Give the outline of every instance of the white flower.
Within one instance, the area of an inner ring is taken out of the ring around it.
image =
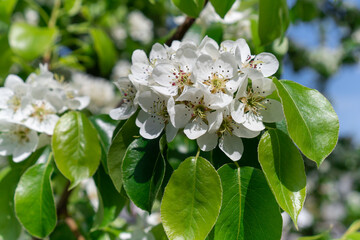
[[[31,153],[35,151],[38,143],[38,136],[36,132],[24,126],[15,123],[11,123],[0,119],[0,155],[3,156],[12,155],[15,162],[19,162],[27,158]]]
[[[49,135],[52,135],[56,124],[59,118],[56,114],[56,110],[50,103],[45,100],[39,100],[28,98],[23,103],[21,110],[23,114],[24,118],[21,123],[29,128],[41,133],[45,133]]]
[[[128,77],[128,75],[132,72],[130,71],[131,67],[131,63],[129,61],[125,60],[121,60],[117,62],[112,70],[112,75],[111,79],[115,80],[120,78],[123,77]]]
[[[214,61],[210,56],[206,55],[201,55],[198,59],[196,63],[196,67],[194,73],[196,80],[199,84],[206,92],[205,101],[209,103],[211,108],[216,109],[222,108],[230,104],[233,98],[233,94],[237,89],[240,83],[237,72],[237,68],[234,57],[229,53],[222,53],[218,59]]]
[[[163,96],[151,91],[146,91],[139,94],[138,101],[143,111],[140,111],[137,122],[138,126],[140,126],[140,135],[147,139],[154,139],[158,137],[165,128],[166,136],[168,142],[172,141],[176,135],[178,130],[172,125],[170,121],[169,116],[167,109],[167,105],[168,99]]]
[[[206,151],[210,151],[216,147],[219,139],[219,147],[231,160],[236,161],[240,159],[242,155],[243,151],[243,144],[241,138],[252,138],[257,136],[261,131],[252,131],[248,129],[241,124],[235,122],[231,117],[229,109],[225,108],[221,117],[216,120],[217,123],[214,125],[219,126],[213,128],[208,132],[196,140],[201,150]]]
[[[195,49],[188,47],[183,47],[178,49],[176,53],[172,62],[168,61],[168,63],[161,63],[156,66],[153,71],[152,76],[155,82],[161,86],[152,86],[152,88],[162,94],[170,96],[176,96],[180,94],[195,83],[192,73],[192,71],[198,56]]]
[[[0,119],[6,119],[13,122],[20,122],[23,117],[21,111],[21,104],[23,100],[28,94],[28,87],[18,76],[14,75],[9,75],[5,81],[4,87],[0,88]]]
[[[153,22],[149,19],[144,16],[140,11],[132,11],[128,16],[128,20],[130,35],[134,40],[139,41],[144,44],[146,44],[150,43],[153,38]]]
[[[241,85],[237,93],[235,98],[231,104],[231,115],[234,120],[239,123],[242,123],[244,126],[253,131],[262,131],[265,127],[263,122],[277,122],[282,120],[284,115],[283,114],[281,103],[276,100],[265,98],[272,93],[275,89],[274,83],[270,79],[266,78],[258,78],[252,80],[252,87],[248,87],[248,81],[244,81]]]
[[[134,101],[136,94],[136,89],[129,79],[127,78],[121,78],[114,82],[114,83],[117,87],[119,90],[121,95],[121,99],[120,106],[110,111],[110,114],[109,112],[110,117],[116,120],[120,120],[127,119],[131,116],[136,112],[138,106]]]
[[[237,45],[235,53],[236,59],[238,63],[239,67],[242,72],[246,74],[252,79],[254,74],[256,75],[259,71],[264,77],[268,77],[274,74],[277,70],[279,66],[279,62],[273,54],[264,52],[257,55],[251,55],[249,46],[244,39],[238,39],[236,42]]]
[[[72,81],[71,86],[78,91],[78,95],[88,96],[90,98],[90,102],[87,107],[93,114],[102,113],[107,113],[116,106],[119,101],[115,94],[113,84],[105,79],[92,76],[84,73],[78,72],[74,72],[72,75]]]

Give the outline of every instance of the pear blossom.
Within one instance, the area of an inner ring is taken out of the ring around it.
[[[153,37],[153,22],[145,16],[139,11],[132,11],[128,16],[129,29],[131,38],[135,40],[139,41],[144,44],[149,44]]]
[[[243,144],[241,138],[252,138],[257,136],[261,131],[253,131],[248,129],[244,126],[234,121],[231,116],[230,110],[229,108],[225,108],[222,113],[221,117],[217,119],[218,124],[215,124],[216,127],[211,129],[205,134],[197,139],[197,142],[201,150],[205,151],[209,151],[215,148],[219,143],[219,147],[231,160],[236,161],[240,159],[242,155],[243,151]]]
[[[194,70],[194,74],[197,82],[202,89],[206,92],[205,99],[209,103],[211,108],[217,109],[222,108],[230,104],[233,98],[233,94],[237,89],[241,81],[237,73],[237,68],[234,57],[229,53],[223,53],[217,60],[213,60],[209,55],[201,55],[198,59],[196,63],[196,69]]]
[[[109,114],[111,118],[115,119],[116,120],[121,120],[126,119],[133,115],[136,111],[138,107],[138,104],[134,102],[135,97],[137,92],[135,87],[134,86],[128,78],[124,77],[125,78],[121,78],[114,82],[121,94],[121,101],[118,108],[112,109]]]
[[[140,135],[148,139],[154,139],[158,137],[162,132],[165,129],[167,141],[171,142],[176,135],[178,130],[171,123],[167,109],[167,105],[168,99],[164,96],[151,91],[145,91],[139,95],[138,100],[140,106],[145,114],[139,115],[143,118],[137,121],[140,127]]]
[[[275,100],[266,98],[275,90],[274,84],[271,79],[260,77],[262,78],[253,79],[251,88],[248,86],[248,82],[244,81],[237,92],[236,96],[231,105],[231,115],[234,120],[235,121],[242,124],[250,130],[255,131],[262,131],[265,127],[263,122],[274,122],[281,121],[284,117],[282,108],[281,103]]]
[[[0,120],[0,156],[12,155],[14,162],[19,162],[27,158],[30,154],[36,150],[38,143],[38,136],[36,132],[22,125],[16,123],[12,123],[5,120]]]

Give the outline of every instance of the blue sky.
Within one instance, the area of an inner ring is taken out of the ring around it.
[[[328,82],[325,92],[325,94],[332,103],[340,121],[340,135],[353,137],[357,145],[360,145],[360,71],[360,63],[353,65],[343,65],[331,78]],[[319,26],[319,22],[315,21],[308,23],[302,23],[290,26],[287,33],[288,37],[299,44],[305,46],[309,49],[315,49],[320,46]],[[316,88],[316,83],[317,73],[311,69],[305,69],[297,73],[293,72],[290,66],[285,63],[285,67],[281,78],[296,81],[308,87]],[[335,23],[328,19],[325,23],[325,29],[326,37],[325,46],[332,48],[338,48],[340,45],[340,39],[343,34],[344,29],[337,28]],[[360,0],[348,0],[345,2],[352,2],[358,7],[360,7]]]

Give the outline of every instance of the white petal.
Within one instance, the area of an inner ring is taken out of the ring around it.
[[[130,102],[126,103],[124,103],[118,108],[112,109],[109,114],[112,119],[117,120],[122,120],[127,119],[133,115],[136,111],[137,110],[137,106],[134,106],[134,104]]]
[[[195,65],[195,69],[193,71],[194,76],[196,81],[200,83],[203,81],[208,79],[208,77],[211,77],[211,72],[212,72],[211,68],[213,64],[213,62],[212,58],[208,55],[201,55],[197,60]]]
[[[246,62],[249,57],[251,57],[250,49],[248,45],[244,39],[238,39],[236,42],[237,47],[235,51],[235,53],[239,66],[242,63]]]
[[[146,120],[146,118],[147,120],[150,116],[151,115],[142,110],[140,110],[138,114],[135,122],[137,127],[141,128]]]
[[[175,60],[181,64],[182,68],[182,70],[187,70],[191,71],[193,66],[194,66],[197,59],[198,55],[196,52],[196,49],[187,47],[185,48],[180,48],[176,53]],[[190,46],[192,46],[191,44]]]
[[[161,63],[156,66],[153,71],[152,76],[157,83],[163,86],[168,86],[168,87],[172,86],[172,83],[175,82],[175,77],[173,74],[173,73],[177,74],[178,71],[177,70],[174,66],[173,64],[163,63]]]
[[[190,120],[192,116],[191,117],[191,112],[190,108],[183,104],[178,104],[174,106],[174,114],[170,114],[170,112],[169,111],[171,121],[173,125],[177,128],[184,128],[185,126]]]
[[[213,112],[208,112],[207,114],[207,118],[209,125],[208,133],[213,133],[217,131],[220,127],[222,123],[223,119],[223,115],[221,111],[215,111]]]
[[[140,94],[137,99],[138,99],[139,104],[144,111],[150,113],[151,115],[154,111],[155,104],[158,100],[162,100],[160,96],[160,95],[157,94],[151,91],[145,91]]]
[[[25,84],[24,83],[24,81],[19,77],[13,74],[10,74],[5,80],[4,87],[12,89],[12,90],[17,87],[17,85]]]
[[[214,64],[214,70],[212,70],[216,72],[221,76],[222,76],[227,79],[230,79],[237,75],[237,67],[235,57],[231,54],[227,52],[225,52],[220,55],[219,59],[216,60]]]
[[[202,137],[197,138],[197,143],[199,147],[202,151],[210,151],[216,148],[218,141],[218,137],[216,133],[207,133],[201,136]]]
[[[208,125],[201,119],[199,118],[195,118],[194,120],[186,125],[184,129],[184,132],[189,139],[196,139],[206,133],[208,129]]]
[[[201,89],[197,88],[189,87],[191,88],[187,88],[185,92],[185,89],[180,96],[175,100],[179,101],[187,101],[196,102],[200,100],[203,97],[204,93]]]
[[[4,109],[8,108],[8,102],[13,95],[14,95],[13,91],[7,88],[0,88],[0,109]]]
[[[221,92],[217,94],[206,94],[205,97],[205,102],[207,102],[210,106],[210,108],[215,109],[219,109],[223,108],[227,106],[232,102],[233,98],[232,94],[228,94]]]
[[[265,129],[265,127],[262,121],[262,117],[261,116],[257,116],[254,114],[250,112],[249,112],[245,114],[244,120],[242,123],[244,126],[250,130],[255,131],[260,131],[264,129]]]
[[[36,150],[38,143],[39,138],[38,137],[37,133],[34,131],[30,131],[27,136],[29,140],[25,143],[19,144],[17,148],[15,150],[13,154],[13,161],[15,162],[19,162],[26,159],[30,154]]]
[[[260,113],[263,117],[263,122],[277,122],[281,121],[284,117],[283,111],[281,103],[275,100],[271,99],[267,99],[262,102],[263,106],[264,104],[265,109],[261,109],[260,112]]]
[[[142,50],[138,50],[138,49],[134,51],[132,55],[132,64],[136,64],[141,63],[148,65],[149,63],[148,59],[145,52]]]
[[[265,97],[271,94],[275,89],[275,85],[270,78],[259,78],[257,79],[253,79],[252,81],[252,85],[253,91],[261,96]]]
[[[160,94],[167,96],[175,96],[178,94],[178,90],[179,91],[177,86],[171,86],[167,87],[161,86],[151,86],[151,88]]]
[[[178,131],[178,128],[176,128],[170,123],[172,122],[168,123],[165,129],[166,134],[166,138],[167,142],[171,142],[175,137]]]
[[[81,110],[85,108],[89,105],[90,101],[90,97],[86,96],[81,96],[83,97],[75,97],[76,100],[79,101],[80,104],[78,108],[77,109],[77,110]]]
[[[279,64],[279,63],[277,59],[273,54],[269,53],[261,53],[255,57],[254,62],[257,66],[256,68],[260,71],[261,71],[264,77],[267,77],[273,75],[278,70]]]
[[[159,119],[157,115],[151,115],[144,123],[141,127],[140,130],[140,135],[145,138],[148,139],[154,139],[158,137],[161,133],[163,130],[165,126],[164,121],[164,119]]]
[[[252,131],[245,127],[241,124],[234,124],[233,129],[233,134],[238,137],[247,138],[253,138],[259,135],[260,133],[260,131]]]
[[[199,49],[202,54],[206,54],[210,56],[214,59],[218,58],[219,54],[219,47],[216,41],[206,36],[205,36],[201,43],[200,42]]]
[[[241,138],[237,137],[233,135],[225,134],[219,141],[219,147],[230,159],[234,161],[238,161],[241,157],[243,153],[244,149],[244,147]]]
[[[166,50],[164,46],[158,43],[155,43],[152,47],[151,51],[149,56],[150,62],[155,63],[154,61],[159,60],[167,59],[167,54]]]

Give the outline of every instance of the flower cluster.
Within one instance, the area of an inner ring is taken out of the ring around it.
[[[45,142],[49,140],[48,136],[53,134],[55,125],[59,118],[58,114],[60,114],[69,109],[83,109],[89,104],[89,97],[80,97],[76,90],[61,81],[61,79],[56,80],[53,74],[49,72],[46,65],[40,65],[40,74],[33,73],[24,81],[16,75],[10,75],[6,78],[4,86],[0,88],[0,156],[12,155],[15,162],[22,161]]]
[[[137,117],[136,123],[140,130],[141,136],[147,139],[155,139],[165,130],[167,141],[170,142],[176,135],[181,128],[189,139],[195,139],[201,150],[209,151],[218,146],[231,159],[235,161],[240,159],[243,152],[243,144],[241,138],[255,138],[265,127],[263,122],[276,122],[282,120],[283,116],[281,103],[268,97],[275,89],[273,82],[269,77],[277,71],[279,64],[275,56],[269,53],[261,53],[257,55],[251,55],[249,47],[243,38],[236,41],[225,41],[218,45],[213,39],[205,37],[199,45],[189,42],[174,41],[170,47],[156,43],[153,47],[148,58],[145,52],[141,50],[133,51],[131,73],[128,77],[119,79],[115,83],[122,95],[120,106],[109,113],[113,119],[127,119],[136,112],[139,105],[141,109]]]

